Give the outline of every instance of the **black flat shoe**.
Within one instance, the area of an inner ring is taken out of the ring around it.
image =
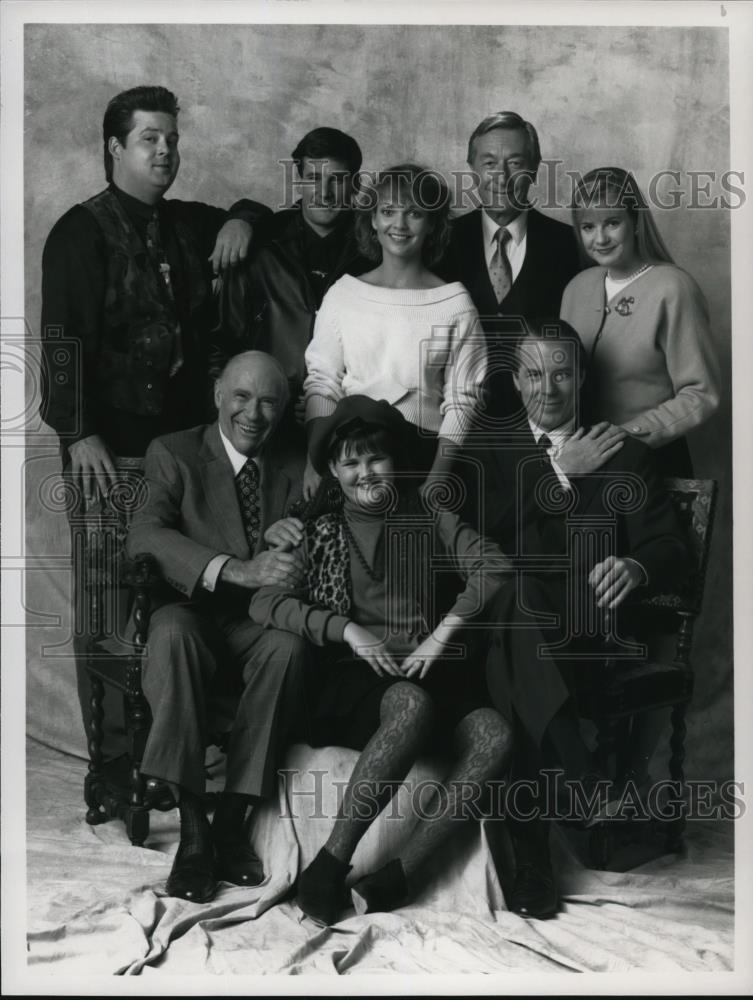
[[[264,881],[265,875],[261,861],[256,854],[251,845],[243,842],[231,842],[222,844],[216,844],[216,854],[217,858],[216,875],[218,880],[241,886],[255,886],[260,884]]]
[[[538,864],[528,860],[518,863],[513,886],[508,903],[509,910],[522,916],[538,919],[547,919],[553,917],[558,909],[558,899],[555,881],[550,863],[542,860]]]
[[[178,848],[166,886],[166,891],[169,896],[181,898],[197,903],[204,903],[213,899],[217,890],[217,884],[213,851],[194,851],[188,855],[181,843]]]
[[[379,870],[360,879],[352,888],[351,894],[357,915],[375,912],[390,912],[409,903],[410,895],[407,880],[399,857],[389,862]]]
[[[177,807],[177,802],[171,790],[168,785],[158,779],[150,778],[146,781],[144,792],[144,805],[150,809],[156,809],[160,811],[169,811]]]
[[[343,909],[347,907],[349,898],[344,886],[345,878],[351,869],[351,865],[344,863],[322,848],[312,862],[300,875],[298,880],[297,903],[302,912],[320,926],[326,927],[335,923]]]

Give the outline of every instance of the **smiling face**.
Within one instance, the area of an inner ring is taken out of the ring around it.
[[[115,136],[109,138],[108,147],[113,159],[113,182],[123,191],[148,204],[155,204],[166,192],[175,180],[180,162],[178,147],[178,133],[176,119],[168,113],[138,110],[133,113],[131,129],[122,144]]]
[[[637,247],[634,220],[626,208],[609,207],[603,204],[598,204],[592,207],[581,209],[577,212],[577,221],[578,233],[586,254],[597,263],[608,268],[612,277],[625,277],[635,271],[642,263]]]
[[[473,153],[469,164],[477,176],[477,188],[481,204],[493,213],[499,213],[510,221],[517,215],[527,203],[527,194],[533,179],[533,165],[530,160],[528,137],[523,129],[494,128],[489,132],[476,138],[473,143]]]
[[[392,191],[388,185],[385,190],[379,192],[378,202],[370,221],[384,254],[405,259],[420,258],[425,241],[433,229],[433,222],[428,212],[416,205],[406,191]]]
[[[261,449],[273,431],[284,411],[284,393],[279,370],[270,362],[258,357],[252,360],[241,358],[231,361],[215,385],[215,400],[221,430],[238,452],[247,456],[255,456]]]
[[[350,208],[352,192],[352,174],[347,164],[338,159],[313,159],[304,155],[300,169],[301,207],[304,221],[320,235],[325,235],[335,227],[342,211]]]
[[[523,341],[518,350],[518,366],[513,378],[515,386],[520,394],[529,419],[546,431],[553,430],[568,422],[574,416],[578,394],[585,372],[576,372],[576,354],[574,345],[559,341],[536,340],[531,338]]]
[[[384,451],[377,448],[366,447],[360,455],[350,442],[345,440],[336,458],[329,463],[330,470],[337,479],[345,497],[357,506],[365,510],[385,509],[392,494],[392,485],[395,468],[394,459]]]

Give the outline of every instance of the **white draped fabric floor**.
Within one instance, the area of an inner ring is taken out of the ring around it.
[[[309,793],[317,771],[327,773],[321,799],[328,814],[337,781],[346,779],[356,755],[351,752],[292,747],[286,765],[295,775],[258,817],[252,836],[269,875],[264,885],[249,889],[223,885],[213,902],[201,906],[165,896],[164,885],[177,842],[177,812],[152,813],[152,830],[145,848],[131,847],[122,823],[113,821],[92,828],[85,823],[81,788],[86,763],[30,740],[27,745],[28,903],[28,972],[53,976],[210,974],[225,975],[320,973],[329,975],[452,974],[523,972],[620,972],[685,973],[720,972],[733,969],[733,823],[690,822],[684,856],[666,855],[625,874],[584,869],[562,837],[557,836],[554,854],[563,900],[561,913],[552,921],[527,921],[507,911],[490,852],[489,826],[468,825],[463,837],[435,860],[432,890],[397,913],[355,916],[352,910],[334,927],[323,930],[302,917],[288,893],[300,866],[307,864],[325,838],[330,820],[312,815],[315,797]],[[354,860],[354,877],[386,859],[405,826],[384,814],[364,839]]]

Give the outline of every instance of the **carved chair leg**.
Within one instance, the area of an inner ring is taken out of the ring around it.
[[[104,699],[104,685],[99,677],[90,674],[91,697],[90,702],[90,715],[88,747],[89,757],[88,771],[85,779],[84,796],[87,807],[86,822],[93,826],[106,821],[110,818],[103,804],[103,795],[105,791],[105,781],[103,771],[103,757],[102,748],[104,733],[103,727],[104,713],[103,703]]]
[[[126,827],[129,838],[134,846],[143,846],[149,831],[149,812],[144,800],[145,781],[140,769],[143,752],[145,736],[149,724],[147,711],[143,695],[137,694],[125,696],[126,716],[130,748],[129,802],[126,814]]]
[[[671,780],[679,784],[680,791],[685,791],[685,775],[684,770],[686,729],[685,720],[686,704],[679,704],[674,707],[671,714],[672,732],[670,739],[670,746],[671,754],[669,762],[669,768]],[[683,847],[683,838],[686,822],[684,813],[679,818],[668,823],[665,846],[668,852],[680,852]]]

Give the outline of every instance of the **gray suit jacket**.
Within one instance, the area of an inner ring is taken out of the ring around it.
[[[277,464],[268,452],[260,456],[261,480],[261,524],[260,539],[255,552],[250,551],[243,526],[235,485],[233,469],[220,438],[218,424],[214,423],[156,438],[149,446],[145,460],[145,474],[148,493],[145,504],[134,516],[127,542],[129,556],[148,553],[156,558],[167,583],[178,592],[172,598],[193,597],[200,586],[202,574],[210,561],[219,554],[227,554],[243,560],[249,559],[264,548],[263,533],[270,525],[284,516],[289,505],[300,497],[301,470]]]

